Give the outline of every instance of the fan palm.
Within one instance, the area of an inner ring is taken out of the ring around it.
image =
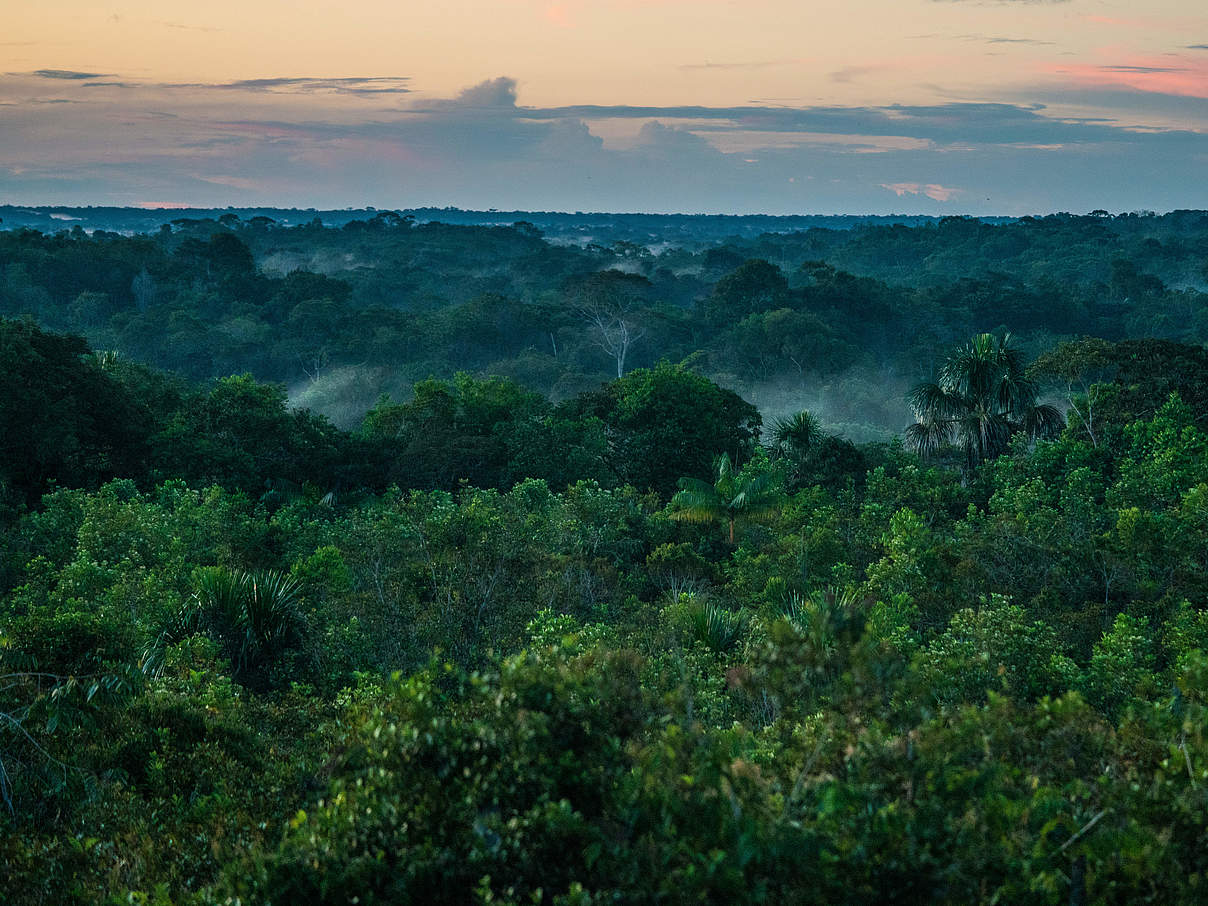
[[[165,649],[195,633],[204,632],[217,640],[231,659],[235,678],[241,680],[256,673],[259,668],[273,661],[286,650],[299,644],[305,632],[305,620],[300,607],[301,584],[291,576],[273,571],[252,573],[209,567],[198,571],[196,592],[170,620],[144,653],[144,669],[153,675],[162,672]]]
[[[917,420],[906,431],[906,442],[922,456],[927,457],[954,443],[962,448],[969,469],[1004,452],[1012,435],[1023,430],[1031,439],[1053,437],[1062,429],[1063,418],[1053,405],[1037,403],[1038,386],[1026,376],[1022,357],[1012,345],[1010,334],[1000,338],[984,332],[952,351],[941,367],[936,381],[920,383],[911,390],[908,399]]]
[[[725,654],[735,647],[741,639],[744,626],[744,618],[711,602],[693,601],[689,616],[689,629],[692,640],[701,644],[717,654]]]
[[[779,418],[772,423],[770,432],[771,448],[774,452],[795,459],[802,459],[823,437],[822,427],[817,418],[807,411],[802,411],[792,415]]]
[[[722,523],[728,525],[728,537],[731,547],[735,542],[735,528],[738,521],[763,521],[775,514],[779,503],[779,491],[772,473],[749,475],[736,468],[729,455],[723,453],[715,462],[717,477],[713,483],[694,478],[681,478],[679,482],[681,490],[672,497],[672,519],[699,524]]]

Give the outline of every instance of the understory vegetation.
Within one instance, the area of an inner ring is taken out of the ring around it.
[[[973,221],[772,235],[704,248],[552,247],[532,227],[447,227],[386,218],[337,229],[231,222],[181,223],[157,236],[0,234],[0,524],[0,902],[18,904],[776,903],[1203,903],[1208,895],[1208,362],[1204,347],[1208,214],[1155,218],[1056,218],[991,226]],[[369,380],[328,415],[296,405],[299,369],[315,395],[343,368]],[[331,274],[297,270],[274,276],[263,263],[286,252],[366,262]],[[826,386],[845,403],[811,415],[811,387]],[[754,405],[749,390],[775,383],[782,410]]]

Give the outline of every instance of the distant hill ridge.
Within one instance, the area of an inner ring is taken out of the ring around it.
[[[789,232],[813,228],[846,229],[864,225],[897,225],[914,226],[941,221],[940,217],[916,215],[853,215],[804,214],[795,216],[601,212],[481,211],[450,208],[377,209],[373,207],[333,210],[263,207],[229,208],[170,208],[1,205],[0,229],[34,228],[47,233],[78,227],[86,231],[103,230],[128,234],[158,231],[162,225],[183,219],[198,220],[235,217],[244,222],[263,216],[282,226],[294,226],[320,220],[325,226],[340,227],[353,220],[367,220],[386,212],[424,222],[441,222],[458,225],[507,225],[528,221],[554,240],[607,240],[652,238],[715,241],[733,237],[752,238],[764,233]],[[983,223],[1006,223],[1019,219],[1011,217],[979,217]]]

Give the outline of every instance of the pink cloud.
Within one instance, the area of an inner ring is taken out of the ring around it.
[[[1059,64],[1046,67],[1049,73],[1065,77],[1083,86],[1092,87],[1122,87],[1140,91],[1203,98],[1208,98],[1208,60],[1198,60],[1172,54],[1158,57],[1134,58],[1115,64]]]

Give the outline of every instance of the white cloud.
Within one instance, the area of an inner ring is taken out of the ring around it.
[[[946,202],[962,194],[962,190],[937,184],[922,184],[915,182],[899,182],[889,184],[881,183],[881,187],[893,192],[899,198],[909,195],[917,196],[922,195],[937,201]]]

